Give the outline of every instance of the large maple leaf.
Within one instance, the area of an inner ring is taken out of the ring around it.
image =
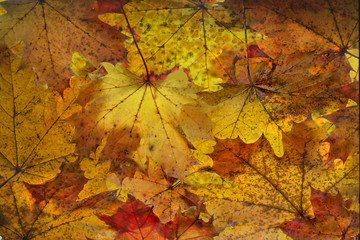
[[[210,109],[210,117],[216,124],[213,132],[215,136],[222,139],[227,138],[237,138],[238,136],[246,143],[252,143],[259,139],[262,134],[268,139],[277,156],[282,156],[284,152],[282,141],[282,132],[288,133],[294,123],[304,121],[310,113],[327,114],[341,107],[345,107],[346,99],[344,96],[338,93],[338,89],[347,84],[341,82],[339,72],[331,72],[313,75],[308,70],[314,57],[310,54],[300,53],[296,53],[291,55],[279,55],[276,59],[252,65],[250,75],[244,79],[239,79],[242,83],[235,85],[229,84],[223,85],[223,89],[215,93],[202,93],[203,100],[214,107]]]
[[[250,9],[247,11],[248,23],[255,29],[269,36],[274,40],[273,44],[277,44],[277,46],[281,46],[284,51],[307,51],[316,49],[318,52],[330,49],[341,51],[345,51],[352,48],[358,48],[358,31],[355,30],[358,28],[358,2],[349,0],[344,1],[330,0],[313,1],[309,0],[299,2],[294,0],[281,0],[279,1],[267,0],[265,1],[249,1],[246,6]],[[253,7],[255,6],[259,7],[255,10]],[[279,24],[282,20],[283,24]]]
[[[220,89],[216,84],[225,81],[233,80],[233,76],[228,72],[226,62],[220,60],[218,57],[223,51],[239,51],[245,47],[244,42],[244,29],[238,28],[233,28],[228,24],[231,20],[238,21],[238,17],[232,15],[233,9],[221,5],[221,1],[178,0],[174,1],[146,0],[142,1],[131,1],[124,6],[124,10],[132,27],[138,39],[138,44],[147,63],[150,70],[157,74],[161,74],[165,71],[170,70],[176,66],[188,70],[190,79],[195,83],[208,89],[215,90]],[[136,47],[130,39],[126,44],[126,47],[129,52],[127,58],[130,63],[129,69],[133,72],[139,74],[145,73],[145,69],[139,55]],[[128,32],[129,30],[123,14],[108,13],[100,16],[100,19],[109,24]],[[263,36],[254,32],[248,31],[248,35],[252,40],[264,38]]]
[[[211,123],[199,108],[195,94],[202,89],[189,82],[186,74],[182,70],[175,71],[166,76],[151,76],[151,79],[145,80],[132,73],[120,64],[113,65],[108,63],[102,63],[107,72],[105,76],[97,75],[92,83],[83,89],[78,102],[84,106],[84,111],[72,116],[72,120],[77,126],[74,138],[78,145],[79,152],[87,154],[96,149],[106,135],[111,135],[113,130],[120,132],[115,139],[107,138],[107,145],[111,146],[115,143],[122,143],[117,146],[118,158],[133,158],[137,164],[145,170],[147,160],[150,156],[155,162],[154,166],[158,169],[163,168],[167,175],[176,178],[183,178],[197,162],[191,151],[191,142],[199,138],[212,138],[210,133]],[[137,149],[135,153],[130,152]]]
[[[59,172],[59,167],[62,162],[76,160],[74,153],[75,145],[70,143],[74,128],[68,123],[63,120],[78,109],[71,105],[75,100],[77,93],[77,89],[70,89],[65,93],[63,98],[56,92],[45,90],[36,83],[32,70],[27,68],[19,70],[20,62],[20,58],[7,49],[0,50],[0,100],[0,114],[1,118],[0,123],[0,138],[1,142],[0,151],[0,173],[4,178],[4,182],[1,183],[2,186],[12,179],[19,180],[35,184],[43,183],[47,180],[54,178]]]
[[[24,41],[24,55],[22,65],[30,66],[34,68],[41,78],[45,79],[51,87],[55,87],[60,93],[68,86],[68,82],[71,75],[69,65],[73,51],[77,51],[83,54],[95,64],[105,61],[112,61],[116,62],[122,59],[125,51],[121,44],[124,38],[122,34],[103,23],[97,19],[97,12],[93,8],[94,0],[68,0],[64,1],[48,0],[13,0],[0,3],[7,10],[6,14],[0,16],[0,43],[4,42],[9,48],[21,41]]]
[[[353,69],[355,76],[359,69],[358,65],[359,38],[358,29],[359,25],[358,12],[359,7],[358,2],[350,0],[343,1],[331,0],[311,1],[313,0],[300,1],[279,1],[268,0],[264,1],[249,1],[246,5],[249,9],[247,12],[247,20],[250,26],[257,31],[267,35],[271,41],[264,41],[261,44],[273,53],[282,51],[288,54],[298,51],[310,51],[315,52],[320,60],[318,68],[313,70],[317,72],[345,68],[349,68],[350,63],[354,60]],[[347,72],[343,77],[349,78]],[[253,10],[256,5],[256,11]]]
[[[219,239],[245,239],[277,235],[277,237],[284,233],[274,231],[279,225],[296,217],[303,218],[312,217],[310,198],[310,186],[315,186],[325,192],[340,191],[349,198],[356,198],[356,192],[347,191],[351,186],[355,188],[359,185],[356,177],[359,165],[358,156],[348,159],[343,168],[329,167],[325,167],[321,161],[322,156],[320,151],[321,143],[326,137],[325,129],[319,128],[313,121],[309,120],[303,123],[294,125],[293,130],[285,142],[285,155],[281,158],[276,157],[269,144],[263,137],[253,144],[246,144],[239,139],[229,140],[219,140],[212,155],[214,162],[214,171],[227,178],[232,180],[231,186],[225,187],[221,185],[210,184],[194,187],[192,192],[205,197],[205,204],[208,212],[214,215],[214,225],[224,229]]]

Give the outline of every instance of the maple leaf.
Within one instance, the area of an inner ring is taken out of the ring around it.
[[[153,211],[159,218],[162,223],[166,223],[174,219],[175,216],[178,211],[184,211],[193,206],[199,201],[198,197],[188,192],[186,188],[180,180],[172,179],[168,179],[164,176],[149,174],[149,177],[139,172],[136,172],[133,178],[128,178],[124,179],[122,186],[127,189],[127,191],[141,201],[148,205],[153,206]]]
[[[282,132],[288,133],[294,123],[304,121],[309,114],[315,112],[319,112],[320,114],[329,113],[340,107],[344,107],[347,98],[337,94],[336,89],[342,86],[339,76],[339,72],[335,72],[313,75],[306,70],[309,68],[313,59],[312,54],[299,53],[291,55],[280,55],[274,60],[270,66],[266,63],[261,63],[253,66],[252,76],[248,76],[249,83],[243,83],[235,85],[229,84],[223,84],[223,89],[213,94],[205,93],[201,93],[203,100],[209,104],[214,106],[210,108],[209,116],[217,124],[213,130],[214,136],[221,139],[228,138],[235,138],[239,136],[245,143],[252,143],[258,140],[262,134],[268,139],[276,155],[281,157],[284,152],[282,140]]]
[[[215,230],[212,224],[212,219],[205,221],[201,218],[202,210],[202,202],[198,206],[194,206],[185,212],[178,212],[174,221],[168,222],[165,226],[164,231],[164,235],[169,239],[199,239],[203,240],[212,238],[218,234],[218,231]]]
[[[348,69],[352,69],[351,77],[356,79],[356,75],[359,70],[358,67],[359,58],[358,51],[359,47],[358,22],[358,3],[350,0],[345,1],[329,0],[315,1],[307,0],[300,3],[296,1],[253,1],[249,2],[247,14],[250,26],[258,31],[267,35],[271,41],[265,41],[260,43],[270,51],[277,52],[282,51],[288,54],[296,51],[315,52],[320,60],[318,67],[313,70],[317,73],[327,71],[332,71],[343,68],[344,73],[342,78],[349,78]],[[255,6],[257,7],[257,11],[251,10]]]
[[[315,218],[305,219],[297,216],[294,220],[284,223],[280,226],[283,231],[295,240],[300,239],[330,239],[328,240],[337,239],[353,239],[359,231],[359,214],[348,209],[350,202],[348,201],[344,201],[340,194],[333,196],[330,194],[319,191],[315,189],[312,189],[310,198],[315,216]]]
[[[261,1],[246,1],[245,8],[240,1],[227,0],[223,5],[228,5],[235,10],[233,12],[245,21],[245,14],[242,14],[241,9],[246,10],[246,24],[252,29],[264,34],[269,38],[257,42],[261,49],[266,49],[268,55],[273,56],[277,56],[280,52],[287,55],[299,52],[310,52],[314,53],[316,57],[315,64],[310,71],[314,74],[322,73],[331,71],[342,70],[341,78],[346,79],[350,79],[350,77],[355,80],[358,72],[358,61],[359,57],[358,52],[358,17],[357,11],[358,7],[358,3],[351,0],[347,1],[325,0],[316,2],[311,0],[299,2],[297,1],[275,1],[271,0]],[[233,51],[230,56],[237,55]],[[351,68],[351,75],[349,76],[348,72]]]
[[[336,128],[331,134],[326,141],[331,143],[330,147],[330,151],[329,156],[331,162],[338,158],[342,159],[345,162],[347,158],[357,151],[359,150],[359,121],[358,123],[359,109],[357,105],[352,107],[345,108],[328,115],[324,117],[329,120],[335,124]]]
[[[74,154],[75,145],[70,143],[74,128],[63,120],[78,109],[76,106],[71,106],[77,95],[77,90],[72,88],[63,93],[64,98],[61,98],[58,93],[44,89],[36,84],[33,73],[30,68],[19,69],[20,63],[20,58],[7,49],[1,49],[0,54],[1,61],[0,68],[0,97],[1,101],[0,106],[0,137],[1,141],[0,152],[0,173],[4,178],[1,187],[11,180],[16,180],[23,181],[34,184],[39,184],[55,177],[59,172],[59,168],[62,163],[66,161],[74,161],[76,158]]]
[[[1,208],[0,215],[1,221],[0,228],[1,236],[7,239],[85,239],[88,237],[101,237],[109,235],[105,224],[94,215],[94,210],[89,207],[100,208],[105,206],[106,201],[115,206],[120,205],[109,199],[105,201],[98,197],[96,202],[89,200],[90,201],[75,202],[76,196],[80,191],[86,180],[77,166],[75,165],[64,165],[61,173],[53,180],[42,185],[34,185],[24,184],[20,182],[12,182],[0,189],[0,204]],[[106,240],[111,238],[102,238]],[[99,213],[103,212],[99,209]],[[101,198],[106,198],[105,195]],[[107,211],[102,213],[109,213]]]
[[[127,191],[121,187],[123,180],[128,177],[133,177],[136,171],[137,170],[141,170],[134,161],[130,159],[116,158],[108,158],[112,161],[99,162],[99,159],[93,156],[103,156],[104,149],[101,145],[94,154],[91,154],[89,158],[82,158],[80,166],[84,172],[85,176],[88,180],[83,189],[78,196],[78,201],[98,194],[104,192],[108,191],[117,190],[117,197],[122,200],[126,200],[127,196]],[[117,156],[118,151],[114,150],[113,152]],[[99,152],[101,154],[95,154]]]
[[[102,215],[98,217],[112,228],[116,230],[118,239],[163,239],[205,239],[209,239],[216,234],[211,225],[210,227],[211,222],[206,223],[199,219],[200,213],[199,209],[196,211],[188,211],[184,213],[177,213],[175,220],[166,224],[161,224],[157,216],[153,213],[151,208],[143,204],[143,203],[132,196],[130,196],[126,202],[113,216]]]
[[[0,239],[223,239],[351,239],[357,232],[359,205],[358,105],[359,84],[358,3],[351,0],[288,1],[280,0],[249,1],[227,0],[132,0],[128,1],[96,0],[20,0],[0,1]],[[38,84],[44,80],[56,91],[42,89]],[[70,66],[75,75],[69,80]],[[219,91],[215,93],[200,93],[205,90]]]
[[[145,205],[141,202],[130,196],[124,205],[120,208],[117,211],[114,215],[110,216],[104,215],[100,215],[99,218],[107,224],[116,230],[119,239],[160,239],[161,235],[161,228],[163,227],[160,223],[159,219],[152,213],[151,208]]]
[[[358,2],[349,0],[344,1],[330,0],[313,1],[309,0],[299,2],[297,1],[279,1],[267,0],[265,1],[249,1],[246,3],[247,11],[247,22],[255,30],[267,35],[271,41],[265,40],[266,44],[271,44],[266,48],[276,51],[286,51],[287,54],[297,51],[311,51],[324,52],[330,49],[343,54],[349,49],[354,48],[358,48],[358,14]]]
[[[98,75],[94,77],[94,81],[82,90],[79,97],[84,111],[75,115],[70,118],[77,127],[74,137],[80,153],[88,153],[95,150],[105,136],[114,129],[120,132],[115,140],[123,144],[118,150],[120,158],[133,158],[141,168],[146,169],[147,158],[151,157],[155,162],[155,168],[163,168],[167,175],[176,178],[183,178],[189,170],[189,168],[197,163],[189,148],[190,142],[200,138],[212,138],[210,133],[211,123],[199,108],[196,98],[196,93],[202,89],[190,83],[185,73],[181,70],[175,71],[168,75],[152,76],[151,80],[145,80],[133,74],[120,64],[113,65],[109,63],[102,63],[107,72],[104,76]],[[130,152],[137,148],[136,144],[140,144],[135,155]],[[108,139],[107,144],[114,144]],[[83,96],[87,100],[82,100]]]
[[[68,82],[71,75],[69,65],[73,51],[77,51],[83,54],[95,64],[97,64],[102,61],[119,61],[123,59],[123,55],[125,51],[121,44],[124,38],[122,34],[103,23],[97,19],[97,12],[92,9],[94,0],[68,0],[64,1],[44,0],[34,0],[28,1],[20,0],[1,2],[2,6],[7,10],[7,14],[0,16],[0,42],[3,41],[9,48],[15,45],[20,41],[24,41],[24,54],[22,64],[36,69],[37,74],[43,79],[52,87],[61,92],[68,86]]]
[[[224,48],[235,52],[244,47],[244,30],[240,28],[234,28],[226,24],[232,20],[238,21],[238,18],[232,18],[232,10],[220,4],[223,1],[176,0],[178,1],[143,0],[145,1],[132,1],[124,5],[124,10],[128,16],[129,23],[133,27],[138,43],[149,69],[158,75],[177,66],[188,70],[190,79],[197,84],[211,90],[218,90],[219,86],[215,84],[231,80],[232,76],[226,71],[227,67],[218,57],[222,52]],[[132,63],[129,66],[130,71],[140,75],[145,73],[145,69],[141,60],[137,48],[130,39],[125,45],[128,51],[127,60]],[[108,13],[98,16],[101,20],[125,32],[129,32],[129,30],[123,14]],[[263,39],[262,35],[248,31],[249,38],[256,39]]]
[[[320,153],[321,141],[326,138],[325,129],[318,127],[311,119],[302,123],[294,125],[289,137],[286,137],[285,146],[285,155],[279,159],[273,152],[270,145],[263,137],[253,144],[246,144],[239,139],[229,140],[219,140],[212,155],[214,162],[213,170],[231,181],[231,186],[226,186],[211,184],[193,187],[190,191],[206,199],[205,204],[207,211],[214,216],[214,225],[225,230],[219,235],[219,239],[249,239],[249,237],[261,236],[263,237],[269,234],[276,234],[272,230],[284,222],[298,216],[304,218],[312,216],[310,197],[310,185],[320,186],[326,192],[332,191],[336,188],[343,188],[342,184],[349,185],[345,188],[358,187],[358,179],[352,177],[359,169],[358,155],[348,160],[342,168],[332,169],[323,166]],[[353,198],[355,193],[347,190],[349,197]]]

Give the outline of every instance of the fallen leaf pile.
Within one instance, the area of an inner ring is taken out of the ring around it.
[[[168,0],[0,0],[0,239],[38,240],[45,239],[122,239],[137,240],[214,239],[218,240],[259,239],[313,239],[350,240],[359,236],[359,32],[358,0]]]

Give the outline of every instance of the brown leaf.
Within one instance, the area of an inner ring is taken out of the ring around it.
[[[24,55],[22,61],[22,66],[26,66],[33,67],[43,81],[44,80],[52,87],[61,92],[70,85],[68,82],[71,75],[70,68],[71,55],[73,51],[78,51],[89,59],[92,63],[96,65],[103,61],[111,61],[116,62],[123,59],[125,51],[121,44],[125,37],[118,31],[108,26],[97,19],[97,13],[93,8],[94,0],[66,0],[62,1],[50,0],[15,0],[0,3],[7,10],[7,14],[0,16],[0,44],[3,40],[7,46],[11,47],[15,45],[20,41],[24,41]]]
[[[333,196],[330,194],[319,191],[315,189],[312,189],[311,194],[311,202],[315,217],[306,219],[297,216],[294,220],[288,222],[284,222],[280,227],[283,231],[295,240],[317,239],[322,240],[328,240],[353,239],[359,231],[359,213],[349,210],[348,209],[349,201],[344,201],[340,194]]]
[[[342,159],[344,163],[348,157],[352,155],[359,150],[359,106],[354,106],[346,108],[342,109],[324,117],[334,123],[336,127],[335,129],[326,140],[330,145],[329,161],[333,161],[338,158]]]
[[[342,107],[345,107],[347,100],[342,94],[338,93],[338,89],[344,85],[341,81],[339,72],[330,72],[319,74],[311,74],[309,71],[313,58],[312,54],[304,53],[296,53],[291,55],[279,55],[274,61],[262,62],[253,66],[251,74],[251,79],[244,79],[240,82],[248,82],[235,85],[229,84],[223,85],[223,89],[213,94],[207,93],[201,93],[202,99],[207,103],[214,106],[209,108],[209,112],[210,118],[217,124],[213,129],[214,136],[221,139],[240,137],[245,143],[252,143],[259,139],[262,134],[267,138],[277,156],[281,157],[284,153],[282,137],[282,133],[286,133],[290,131],[293,124],[299,122],[303,121],[312,113],[316,113],[322,115],[327,114]]]

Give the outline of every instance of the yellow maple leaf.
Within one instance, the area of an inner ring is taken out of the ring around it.
[[[82,89],[78,102],[84,106],[84,111],[71,117],[71,121],[75,123],[77,127],[74,138],[78,145],[79,153],[88,154],[100,145],[105,136],[111,135],[113,130],[120,132],[115,139],[107,140],[107,145],[117,144],[117,158],[132,158],[144,171],[147,167],[148,158],[152,158],[155,162],[155,168],[162,168],[168,176],[183,178],[188,174],[190,166],[198,164],[191,151],[191,143],[200,138],[212,139],[210,131],[212,124],[199,107],[196,94],[202,89],[189,82],[186,74],[180,70],[174,71],[168,75],[156,76],[152,75],[150,80],[145,80],[132,73],[120,64],[114,66],[109,63],[102,63],[108,74],[93,76],[94,81]]]
[[[200,93],[204,101],[213,106],[209,108],[209,115],[216,125],[213,130],[215,137],[222,139],[239,137],[246,143],[252,143],[256,141],[264,134],[265,138],[269,141],[276,155],[280,157],[284,154],[282,134],[290,131],[294,123],[304,121],[310,112],[316,112],[322,115],[329,113],[343,106],[346,101],[345,97],[338,93],[338,88],[342,87],[339,71],[313,75],[307,71],[311,64],[313,58],[312,54],[297,53],[292,55],[280,55],[274,60],[267,62],[252,65],[252,75],[250,80],[245,79],[241,81],[249,81],[249,83],[242,83],[235,85],[227,84],[223,84],[223,89],[214,93]]]
[[[223,0],[209,1],[188,1],[180,0],[172,1],[150,0],[134,1],[128,3],[124,6],[124,10],[135,33],[138,37],[138,44],[150,70],[157,74],[160,74],[177,66],[183,69],[188,69],[190,78],[194,83],[211,90],[217,90],[221,87],[217,84],[231,79],[233,77],[225,70],[230,66],[226,66],[225,62],[221,61],[219,57],[225,48],[237,52],[244,48],[245,31],[240,28],[236,28],[227,24],[234,20],[231,16],[232,10],[222,5]],[[130,71],[139,74],[144,74],[145,70],[139,56],[138,51],[131,38],[125,44],[128,51],[127,60],[132,63],[129,67]],[[112,13],[108,13],[99,16],[100,20],[125,32],[129,32],[128,27],[123,14]],[[262,39],[263,35],[248,30],[248,37],[253,40]]]
[[[19,69],[21,60],[20,58],[7,49],[0,49],[0,58],[1,62],[0,67],[0,138],[1,142],[0,151],[0,173],[5,179],[1,186],[5,185],[9,180],[20,180],[34,184],[38,184],[53,178],[58,174],[61,163],[65,161],[73,161],[76,159],[74,154],[75,144],[70,143],[74,128],[68,123],[63,120],[79,109],[75,105],[71,105],[76,98],[77,92],[76,88],[69,89],[64,93],[63,98],[56,92],[44,89],[36,83],[34,74],[32,70],[27,68]]]

